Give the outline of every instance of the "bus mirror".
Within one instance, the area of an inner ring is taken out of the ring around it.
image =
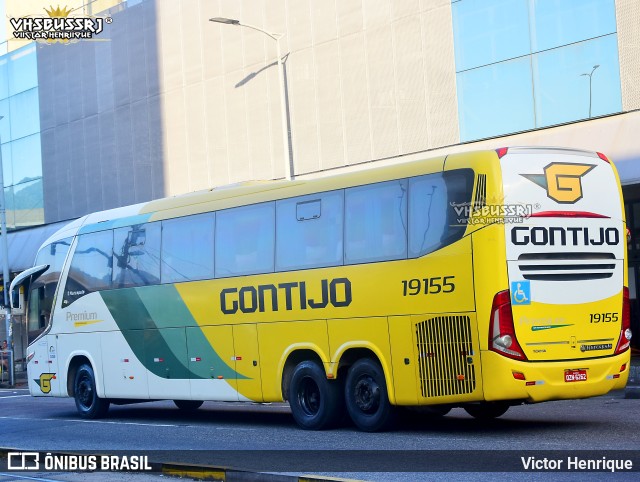
[[[14,315],[24,315],[24,284],[14,288],[11,292],[11,309],[12,307],[11,313]]]

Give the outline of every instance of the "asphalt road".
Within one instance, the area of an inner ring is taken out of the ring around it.
[[[243,468],[281,472],[288,462],[305,473],[323,473],[366,480],[483,480],[477,474],[460,472],[424,475],[412,472],[416,463],[430,453],[444,464],[450,459],[454,469],[463,471],[466,463],[476,465],[482,460],[489,460],[491,470],[496,470],[494,460],[505,460],[505,471],[513,459],[536,454],[529,451],[593,451],[591,455],[601,458],[632,450],[632,456],[640,457],[640,400],[626,400],[621,392],[586,400],[548,402],[543,404],[513,407],[501,418],[491,422],[476,421],[459,408],[439,420],[411,416],[402,420],[395,431],[373,434],[363,433],[348,425],[331,431],[311,432],[298,429],[285,404],[240,404],[208,402],[194,414],[182,413],[170,402],[157,402],[124,406],[112,406],[108,418],[95,421],[82,420],[76,415],[74,402],[70,399],[31,398],[25,390],[0,390],[0,446],[42,451],[155,451],[153,457],[185,462],[208,463]],[[564,473],[554,473],[553,480],[601,480],[607,473]],[[549,480],[549,472],[517,473],[519,480]],[[613,474],[616,480],[637,480],[638,472]],[[266,462],[274,451],[299,451],[283,452],[273,467]],[[368,460],[372,467],[364,468],[353,460]],[[494,474],[487,474],[487,481],[496,478]],[[420,451],[449,451],[424,453]],[[385,472],[376,470],[382,466]]]

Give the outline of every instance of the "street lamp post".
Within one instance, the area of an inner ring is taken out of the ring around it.
[[[293,176],[293,160],[292,156],[293,152],[291,141],[287,126],[286,101],[286,86],[284,82],[284,64],[282,60],[279,41],[285,34],[271,33],[252,25],[242,23],[238,20],[234,19],[218,17],[208,19],[212,22],[231,25],[235,25],[252,29],[263,33],[274,40],[276,43],[279,81],[281,85],[281,111],[283,138],[283,146],[285,153],[285,175],[287,180],[292,180]]]
[[[1,144],[1,136],[0,139],[0,248],[3,259],[2,263],[4,304],[6,311],[5,316],[6,336],[9,352],[13,353],[12,338],[11,313],[8,290],[9,282],[9,272],[8,249],[7,239],[6,216],[6,209],[4,191],[3,166]],[[12,387],[14,384],[14,375],[13,364],[9,363],[9,382]],[[5,117],[0,115],[0,121]]]
[[[589,78],[589,118],[591,118],[592,114],[592,76],[594,72],[600,65],[598,64],[593,67],[591,73],[583,73],[579,75],[582,76],[588,76]]]

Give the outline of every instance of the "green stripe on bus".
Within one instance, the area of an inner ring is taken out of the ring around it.
[[[243,379],[247,378],[228,366],[213,348],[194,319],[178,292],[172,284],[105,291],[100,292],[104,301],[134,353],[149,371],[162,378],[181,379],[201,379],[210,378],[212,374],[229,379]],[[189,363],[189,352],[196,354],[205,362],[197,365]],[[140,330],[144,330],[144,337],[139,337]]]

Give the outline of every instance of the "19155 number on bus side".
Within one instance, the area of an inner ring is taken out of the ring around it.
[[[421,294],[425,295],[429,294],[450,293],[455,290],[455,283],[454,285],[455,276],[443,276],[445,277],[417,278],[406,280],[402,280],[403,290],[403,296],[415,296]]]

